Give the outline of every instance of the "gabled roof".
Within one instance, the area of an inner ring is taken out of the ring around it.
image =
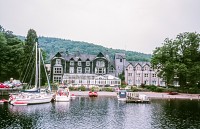
[[[150,62],[143,62],[133,61],[129,61],[129,63],[131,63],[135,68],[137,65],[141,65],[139,66],[144,67],[146,65],[148,65],[150,68],[151,66]],[[126,65],[126,67],[127,67],[127,66]]]
[[[100,51],[99,54],[98,53],[97,57],[105,57]]]

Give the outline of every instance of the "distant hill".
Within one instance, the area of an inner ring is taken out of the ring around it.
[[[125,53],[128,61],[150,61],[151,55],[152,54],[146,54],[138,52],[128,51],[123,50],[121,49],[117,49],[107,48],[100,45],[96,45],[96,44],[79,41],[75,41],[63,39],[57,38],[47,37],[43,37],[43,36],[38,38],[39,44],[39,45],[47,54],[47,62],[49,62],[52,56],[53,56],[58,52],[64,52],[68,51],[68,53],[74,53],[78,51],[83,54],[88,54],[97,55],[99,52],[106,53],[112,58],[113,58],[115,53]],[[17,36],[21,39],[23,40],[26,38],[22,36]]]

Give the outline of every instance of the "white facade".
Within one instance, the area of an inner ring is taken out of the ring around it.
[[[125,82],[129,85],[133,85],[140,86],[141,84],[150,85],[161,86],[165,86],[165,83],[161,78],[157,77],[157,72],[151,68],[150,63],[145,63],[139,62],[141,63],[130,63],[126,66],[125,75]]]
[[[94,74],[73,74],[65,73],[63,76],[63,83],[66,84],[70,84],[74,86],[80,86],[82,85],[90,87],[91,86],[119,86],[121,85],[121,80],[118,78],[111,75],[101,75],[101,76]]]

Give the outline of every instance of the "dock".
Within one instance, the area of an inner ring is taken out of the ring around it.
[[[146,95],[133,93],[134,92],[128,92],[127,94],[126,101],[124,102],[129,103],[150,103],[150,100]]]

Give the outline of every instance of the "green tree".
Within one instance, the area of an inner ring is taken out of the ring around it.
[[[1,25],[0,27],[0,52],[1,50],[0,57],[0,73],[1,79],[0,81],[4,81],[7,80],[12,77],[16,79],[19,79],[19,76],[22,68],[21,61],[24,50],[23,52],[23,42],[16,37],[12,32],[7,30],[7,32]]]
[[[200,44],[199,46],[200,40],[200,35],[196,33],[192,33],[186,32],[187,33],[182,33],[178,35],[177,35],[176,39],[169,39],[167,38],[164,42],[162,47],[159,47],[154,50],[151,62],[154,68],[158,69],[158,75],[166,80],[167,84],[173,84],[173,82],[177,79],[180,85],[183,86],[194,86],[199,85],[200,81],[200,49],[199,51]]]

